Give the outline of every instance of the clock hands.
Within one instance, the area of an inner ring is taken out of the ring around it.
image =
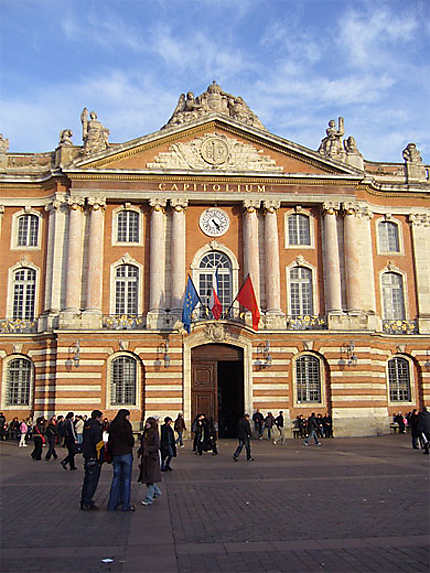
[[[212,218],[211,221],[217,229],[218,231],[220,228],[220,226],[214,218]]]

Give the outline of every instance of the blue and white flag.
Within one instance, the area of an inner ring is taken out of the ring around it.
[[[192,280],[189,275],[188,278],[185,294],[182,312],[182,321],[184,325],[184,328],[189,334],[191,329],[191,316],[193,311],[196,306],[201,300],[199,296]]]

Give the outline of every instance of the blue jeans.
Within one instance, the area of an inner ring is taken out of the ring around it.
[[[145,501],[149,503],[153,502],[154,497],[158,497],[161,496],[161,491],[155,482],[154,484],[149,484],[147,487],[147,492],[145,497]]]
[[[108,510],[112,511],[116,509],[118,505],[122,505],[122,510],[127,511],[130,506],[131,475],[133,458],[131,452],[130,454],[118,455],[113,455],[113,476],[108,505]]]
[[[243,440],[239,438],[239,443],[233,455],[236,459],[239,456],[244,446],[245,446],[247,459],[249,460],[251,457],[250,441],[249,439]]]
[[[178,437],[175,442],[175,443],[180,445],[181,447],[183,444],[183,432],[179,432],[178,430],[177,435],[178,433]]]
[[[99,480],[101,468],[101,464],[94,458],[85,458],[84,467],[85,472],[81,495],[81,504],[85,506],[89,507],[94,505],[93,497],[97,488]]]
[[[309,444],[309,441],[313,438],[314,438],[315,444],[319,444],[319,443],[316,430],[314,429],[312,429],[309,435],[304,441],[305,444]]]

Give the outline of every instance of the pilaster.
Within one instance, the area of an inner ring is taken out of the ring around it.
[[[165,303],[165,208],[167,204],[167,199],[163,197],[158,197],[150,199],[149,203],[152,209],[150,227],[150,254],[149,311],[147,317],[147,327],[150,328],[160,328],[161,314],[164,314],[163,308]]]
[[[171,311],[179,321],[181,319],[182,299],[184,293],[186,276],[185,267],[186,231],[186,208],[188,204],[188,200],[184,198],[173,198],[169,200],[172,208],[172,226],[171,249],[172,256],[171,261],[172,272],[171,281]]]
[[[409,214],[409,222],[411,226],[414,257],[415,275],[417,295],[418,311],[418,329],[421,334],[430,334],[430,214],[426,213]]]
[[[253,285],[258,305],[260,306],[260,283],[259,260],[258,229],[257,210],[260,208],[261,200],[248,199],[243,202],[244,215],[243,222],[243,239],[244,261],[244,275],[249,274]]]
[[[266,262],[265,269],[266,301],[266,324],[267,328],[280,328],[285,325],[285,314],[281,312],[280,286],[279,238],[277,214],[280,205],[280,201],[266,200],[263,204],[265,219],[264,233],[265,249],[265,258]]]

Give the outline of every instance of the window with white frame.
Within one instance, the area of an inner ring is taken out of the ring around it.
[[[139,213],[135,211],[129,210],[125,210],[117,213],[117,242],[128,243],[139,243]]]
[[[139,270],[136,266],[128,264],[119,265],[115,270],[115,314],[130,314],[128,315],[138,314],[138,299],[139,277]]]
[[[293,245],[299,245],[310,246],[311,244],[310,217],[306,215],[298,213],[288,215],[288,244],[292,246]]]
[[[290,304],[290,312],[293,317],[308,315],[313,315],[313,295],[312,272],[311,270],[305,267],[295,267],[289,270]]]
[[[379,251],[384,253],[393,252],[400,252],[399,231],[398,225],[396,223],[389,221],[381,221],[378,225],[378,231]]]
[[[22,268],[13,272],[13,308],[12,317],[14,320],[18,319],[31,321],[34,319],[35,307],[36,275],[36,271],[29,268]]]
[[[314,356],[310,355],[303,355],[297,359],[295,364],[296,374],[297,402],[304,403],[321,403],[322,399],[321,384],[321,375],[320,360]]]
[[[233,296],[232,293],[232,266],[229,257],[223,253],[218,251],[211,251],[203,256],[199,264],[198,273],[198,291],[203,304],[208,305],[213,284],[216,276],[218,280],[217,284],[218,286],[217,292],[224,311],[228,309],[231,304]]]
[[[19,216],[18,221],[17,246],[22,247],[36,247],[38,244],[39,220],[38,216],[30,214]]]
[[[390,401],[407,401],[407,402],[411,401],[411,392],[410,375],[409,362],[404,358],[400,357],[396,357],[388,361],[388,371],[389,391]]]
[[[29,406],[30,404],[31,387],[32,379],[32,365],[30,360],[21,357],[10,360],[7,365],[6,402],[6,406]]]
[[[393,272],[385,272],[382,276],[382,290],[383,298],[384,320],[405,320],[405,315],[404,293],[403,284],[403,278],[401,274]]]
[[[111,406],[137,406],[137,361],[134,357],[124,355],[113,359],[111,365],[111,385],[110,402]]]

